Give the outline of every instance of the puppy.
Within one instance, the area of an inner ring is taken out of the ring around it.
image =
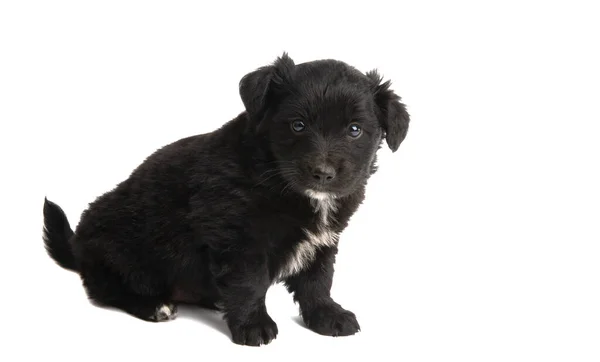
[[[282,282],[293,296],[307,327],[317,333],[330,336],[344,336],[356,334],[361,329],[354,314],[344,309],[330,296],[339,236],[364,198],[367,181],[376,170],[376,154],[384,140],[394,153],[407,135],[409,117],[404,104],[374,70],[365,74],[338,60],[322,60],[297,64],[285,53],[270,65],[259,68],[244,76],[239,83],[239,92],[246,110],[213,132],[181,139],[158,150],[144,161],[128,178],[89,204],[74,233],[63,210],[55,203],[45,199],[43,238],[47,252],[62,267],[79,273],[88,296],[94,304],[114,307],[145,321],[160,322],[175,319],[178,303],[189,303],[222,311],[234,343],[253,346],[270,343],[278,333],[277,326],[266,310],[265,296],[272,283]]]

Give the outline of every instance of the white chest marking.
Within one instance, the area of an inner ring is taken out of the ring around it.
[[[314,260],[317,250],[322,247],[333,246],[337,243],[338,234],[330,229],[330,225],[332,214],[337,208],[335,197],[329,194],[310,190],[306,194],[310,197],[312,206],[319,217],[317,228],[315,233],[305,229],[304,231],[306,238],[296,245],[287,262],[281,269],[279,273],[278,279],[282,279],[297,273],[306,267]]]

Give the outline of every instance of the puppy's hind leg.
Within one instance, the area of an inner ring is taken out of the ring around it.
[[[121,309],[131,315],[140,319],[151,322],[158,322],[169,321],[175,319],[177,315],[177,306],[172,303],[165,303],[160,301],[159,299],[137,296],[136,298],[131,298],[114,303],[114,306]]]
[[[116,308],[120,309],[128,314],[145,321],[152,322],[161,322],[175,319],[177,315],[177,306],[166,298],[167,293],[156,286],[151,287],[146,283],[141,288],[139,284],[134,286],[124,284],[123,279],[103,266],[82,266],[81,275],[84,286],[90,299],[97,304]]]

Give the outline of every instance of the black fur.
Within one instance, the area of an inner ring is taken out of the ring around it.
[[[64,211],[58,205],[46,199],[45,200],[43,211],[44,219],[44,232],[43,236],[46,250],[51,257],[62,267],[73,271],[77,271],[76,261],[73,255],[69,241],[73,235],[73,232]]]
[[[407,134],[409,116],[400,100],[376,72],[362,73],[340,61],[324,60],[296,65],[285,53],[271,65],[260,68],[243,77],[238,87],[246,110],[213,132],[182,139],[164,147],[149,157],[123,182],[91,203],[83,213],[74,234],[64,213],[56,204],[46,200],[44,207],[46,247],[51,257],[64,267],[79,272],[90,299],[100,304],[116,307],[147,322],[173,319],[177,303],[193,303],[222,311],[235,343],[249,345],[266,344],[276,337],[278,331],[265,306],[265,295],[270,285],[282,280],[299,305],[302,317],[309,328],[320,334],[333,336],[352,335],[360,329],[354,313],[345,310],[330,297],[338,237],[363,200],[366,182],[375,171],[376,154],[384,139],[395,152]],[[301,255],[303,263],[290,263],[292,255]]]

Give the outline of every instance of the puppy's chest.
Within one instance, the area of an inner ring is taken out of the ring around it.
[[[339,234],[333,229],[333,223],[335,222],[336,212],[339,205],[334,198],[321,195],[313,195],[311,202],[315,216],[315,220],[314,224],[302,229],[302,237],[294,243],[289,253],[285,256],[284,263],[281,265],[277,274],[277,279],[281,280],[289,276],[296,274],[308,266],[315,260],[319,248],[335,246],[338,240]]]

